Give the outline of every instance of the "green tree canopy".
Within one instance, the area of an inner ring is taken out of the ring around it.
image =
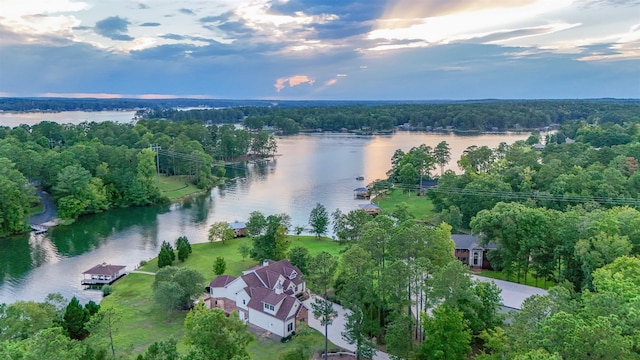
[[[188,309],[192,307],[194,298],[204,291],[204,276],[195,270],[187,268],[179,268],[171,266],[167,266],[159,270],[156,274],[153,286],[154,297],[156,301],[168,309]]]
[[[253,336],[246,330],[247,326],[238,316],[236,312],[227,317],[221,308],[206,309],[202,303],[201,305],[197,306],[187,314],[184,324],[185,332],[185,342],[190,346],[189,354],[194,356],[189,358],[202,359],[218,359],[241,360],[250,360],[246,347],[253,340]]]

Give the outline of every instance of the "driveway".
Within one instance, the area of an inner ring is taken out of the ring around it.
[[[493,282],[501,291],[500,297],[501,297],[503,306],[504,306],[510,309],[521,310],[524,300],[529,297],[535,295],[547,295],[548,291],[543,289],[516,283],[495,279],[474,275],[472,275],[472,278],[484,282]]]
[[[350,311],[339,305],[334,303],[333,306],[334,310],[339,314],[328,327],[328,338],[332,343],[349,351],[355,352],[356,348],[355,346],[346,342],[341,335],[344,330],[347,321],[346,316]],[[325,329],[320,323],[320,321],[313,316],[313,309],[311,305],[315,300],[316,295],[312,295],[311,297],[303,302],[305,306],[309,311],[309,318],[308,325],[313,328],[319,331],[324,335]],[[374,360],[390,360],[390,356],[386,353],[378,350],[375,354]]]

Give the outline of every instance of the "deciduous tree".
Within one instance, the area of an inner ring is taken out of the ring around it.
[[[202,303],[187,314],[184,324],[185,332],[185,341],[190,347],[189,354],[194,354],[196,359],[200,359],[202,355],[207,356],[201,359],[215,359],[248,360],[250,359],[247,349],[247,345],[253,340],[253,336],[246,330],[247,326],[238,316],[236,312],[232,313],[227,317],[222,309],[216,308],[210,309],[206,309]]]
[[[329,216],[325,207],[321,203],[317,203],[315,207],[311,211],[309,218],[309,224],[311,228],[318,238],[322,235],[326,233],[329,223]]]
[[[179,268],[171,266],[167,266],[159,270],[156,274],[153,286],[154,297],[156,301],[168,309],[188,309],[192,307],[193,302],[193,298],[204,291],[204,277],[198,271],[187,268]]]

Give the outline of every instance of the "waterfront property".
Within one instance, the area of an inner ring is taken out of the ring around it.
[[[300,322],[308,322],[308,311],[298,299],[306,290],[306,283],[300,270],[287,260],[275,261],[265,260],[262,265],[243,271],[243,275],[236,277],[229,275],[220,275],[213,279],[209,286],[209,297],[204,300],[209,308],[217,307],[222,309],[227,313],[237,311],[241,320],[280,336],[284,337],[289,335],[296,330]]]
[[[484,246],[481,245],[478,237],[472,235],[462,234],[453,234],[451,237],[455,244],[455,257],[462,262],[470,266],[472,270],[477,271],[484,269],[491,270],[492,268],[491,264],[487,257],[487,253],[491,250],[496,249],[496,245],[490,243]]]
[[[113,265],[105,263],[100,264],[95,266],[87,271],[83,272],[84,278],[81,282],[82,285],[90,286],[111,284],[121,277],[127,274],[124,270],[127,266],[119,265]]]
[[[242,222],[236,220],[235,222],[229,223],[230,228],[234,231],[234,237],[240,237],[245,236],[246,227],[246,223]]]

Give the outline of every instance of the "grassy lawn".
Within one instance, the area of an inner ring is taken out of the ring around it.
[[[148,346],[157,341],[166,340],[170,338],[181,339],[183,335],[183,323],[187,312],[168,311],[154,302],[151,288],[154,280],[153,275],[131,273],[114,284],[114,290],[112,294],[102,300],[101,306],[115,308],[123,317],[114,336],[114,342],[120,350],[131,349],[135,353],[143,352]]]
[[[159,179],[159,187],[162,194],[167,196],[172,201],[174,201],[184,197],[196,194],[202,192],[202,190],[197,188],[196,186],[190,183],[186,175],[172,176],[167,176],[161,175]]]
[[[142,352],[153,342],[166,340],[172,337],[178,340],[178,350],[183,351],[186,347],[182,341],[184,333],[183,324],[186,312],[168,311],[155,303],[151,289],[154,279],[153,275],[131,273],[114,283],[112,294],[102,300],[101,306],[113,307],[122,314],[122,320],[118,327],[114,340],[119,349],[132,349],[134,354]],[[244,270],[258,263],[248,258],[243,261],[238,249],[243,244],[251,245],[251,238],[239,238],[224,243],[205,243],[192,245],[193,252],[184,263],[174,261],[175,266],[192,268],[202,273],[207,283],[214,278],[213,265],[216,257],[224,256],[227,266],[227,274],[238,275]],[[279,354],[293,347],[294,341],[284,344],[276,340],[258,338],[248,347],[253,359],[277,359]],[[312,236],[292,236],[292,247],[297,245],[307,247],[312,256],[324,250],[337,256],[342,247],[338,243],[327,238],[319,240]],[[141,271],[154,272],[158,270],[156,258],[140,268]],[[317,332],[318,350],[324,345],[324,337]]]
[[[540,278],[536,281],[535,277],[529,274],[525,280],[522,276],[520,279],[520,283],[526,285],[540,288],[544,289],[548,289],[556,285],[556,283],[548,280],[545,283],[544,279]],[[486,270],[482,270],[480,275],[490,278],[508,281],[513,282],[517,282],[517,276],[514,274],[508,277],[505,273],[498,271]]]
[[[400,189],[392,189],[392,190],[381,196],[374,199],[374,203],[381,207],[383,214],[390,214],[394,209],[396,205],[404,202],[408,204],[410,212],[419,220],[423,220],[427,219],[433,215],[433,204],[426,196],[417,196],[415,191],[409,192],[404,192]]]

